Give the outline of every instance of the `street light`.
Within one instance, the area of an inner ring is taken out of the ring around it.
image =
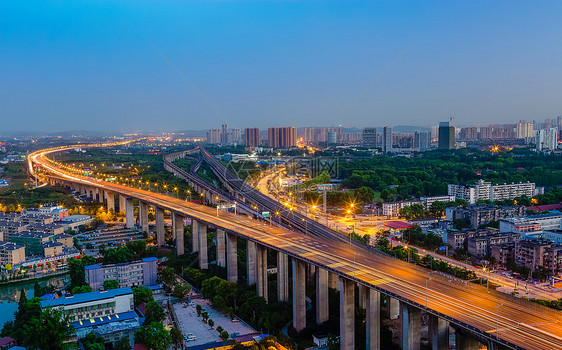
[[[428,282],[432,280],[432,278],[428,278],[430,279],[426,280],[426,298],[425,302],[426,300],[425,306],[427,310],[428,304]]]
[[[504,304],[502,303],[496,306],[496,338],[499,339],[499,313],[498,308]]]

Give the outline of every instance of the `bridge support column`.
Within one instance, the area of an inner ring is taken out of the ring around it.
[[[237,283],[238,279],[238,271],[237,248],[237,238],[235,235],[227,233],[226,235],[227,247],[227,273],[228,281]]]
[[[126,199],[123,195],[119,195],[119,211],[125,213],[126,209]]]
[[[134,212],[133,202],[133,198],[127,197],[125,200],[125,216],[126,222],[125,226],[128,228],[133,228],[135,223]]]
[[[316,268],[316,320],[317,324],[321,324],[329,320],[329,307],[328,284],[328,271],[320,268]]]
[[[472,336],[465,331],[460,329],[457,329],[455,333],[455,338],[456,346],[455,348],[459,350],[478,350],[479,348],[479,342]]]
[[[373,289],[367,288],[366,291],[366,350],[380,350],[380,292]]]
[[[192,220],[192,230],[191,228],[192,236],[192,252],[194,253],[199,251],[199,222],[193,219]]]
[[[403,350],[420,350],[420,341],[421,313],[420,309],[410,306],[406,303],[400,302],[400,326],[401,330],[400,335],[400,344]]]
[[[339,277],[335,274],[331,272],[329,272],[328,281],[329,288],[336,289],[338,289],[338,279]]]
[[[257,294],[265,299],[266,303],[268,302],[268,286],[267,263],[267,248],[261,245],[257,245],[257,282],[256,286]]]
[[[394,319],[398,319],[398,317],[400,313],[400,304],[398,300],[389,296],[387,296],[387,305],[389,313],[389,319],[394,320]]]
[[[247,284],[252,285],[256,284],[257,274],[256,262],[257,258],[257,252],[256,243],[248,240],[247,243]]]
[[[184,221],[182,216],[174,212],[172,216],[173,219],[172,228],[175,239],[176,245],[176,255],[178,256],[183,255],[185,251],[184,246]]]
[[[156,215],[155,219],[156,231],[157,245],[160,246],[164,245],[165,241],[165,227],[164,216],[164,212],[163,208],[155,207],[155,211]]]
[[[315,265],[307,264],[307,282],[312,283],[316,282],[315,281],[316,267]]]
[[[217,261],[217,265],[221,267],[226,267],[225,245],[225,231],[221,229],[217,229],[216,236],[216,249]]]
[[[293,272],[292,276],[293,280],[292,282],[293,290],[292,296],[293,300],[293,327],[299,332],[303,330],[306,326],[306,278],[305,273],[306,269],[306,265],[303,261],[292,259],[292,268]]]
[[[362,309],[366,309],[367,297],[367,287],[363,285],[359,284],[358,287],[358,301],[359,305],[358,306]]]
[[[355,283],[344,278],[340,277],[340,349],[345,350],[355,350],[355,321],[354,317],[355,309],[354,311],[355,293]]]
[[[278,297],[278,301],[288,301],[289,296],[288,289],[288,259],[287,255],[281,252],[277,252],[277,283]]]
[[[114,192],[108,191],[106,192],[107,208],[108,212],[111,210],[115,211],[115,197]]]
[[[435,315],[429,314],[428,337],[430,348],[432,350],[449,350],[449,325],[447,321]]]
[[[143,232],[147,232],[148,234],[149,229],[148,210],[148,206],[147,202],[139,201],[139,223]]]
[[[199,263],[200,269],[208,269],[208,260],[207,239],[207,230],[208,228],[206,224],[199,222],[199,258]]]

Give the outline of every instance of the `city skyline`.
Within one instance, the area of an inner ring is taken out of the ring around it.
[[[112,132],[202,130],[226,124],[233,127],[330,126],[340,125],[357,127],[406,125],[433,126],[453,115],[457,125],[499,124],[553,118],[561,114],[562,104],[557,96],[562,84],[562,72],[555,58],[562,54],[556,29],[562,5],[554,2],[535,4],[492,2],[432,2],[428,3],[332,2],[325,4],[313,2],[164,2],[116,3],[78,2],[71,5],[49,2],[0,4],[4,18],[1,65],[6,69],[0,91],[4,132],[29,131],[54,132],[76,130]]]

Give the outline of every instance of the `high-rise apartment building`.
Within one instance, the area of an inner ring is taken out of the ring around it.
[[[377,131],[375,127],[364,127],[363,130],[362,134],[363,138],[363,142],[366,147],[376,147],[377,145]]]
[[[237,144],[241,142],[241,130],[238,128],[233,128],[231,133],[229,133],[229,137],[228,142],[229,144],[233,143],[237,143]]]
[[[215,128],[211,129],[207,132],[207,143],[212,144],[220,144],[221,142],[221,131],[218,129],[213,129]]]
[[[260,128],[245,128],[245,146],[248,147],[257,147],[261,146]]]
[[[449,125],[449,122],[439,122],[439,126],[438,149],[455,149],[455,128]]]
[[[286,148],[295,147],[297,143],[296,131],[295,127],[272,127],[268,129],[268,143],[269,147],[276,148]]]
[[[228,125],[223,123],[220,138],[220,142],[222,145],[226,145],[229,143],[228,140]]]
[[[303,142],[308,143],[313,143],[315,140],[315,136],[314,138],[315,133],[315,129],[312,127],[304,127],[306,128],[302,128],[301,135]]]
[[[430,148],[431,142],[430,133],[428,132],[424,132],[416,131],[414,135],[414,148],[415,148],[421,151],[429,150]]]
[[[384,153],[393,151],[392,150],[392,128],[390,127],[384,127],[383,129],[382,142],[382,150]]]
[[[550,128],[546,129],[542,129],[536,132],[536,142],[537,150],[541,151],[548,150],[552,151],[557,149],[558,142],[557,133],[557,128]]]
[[[517,124],[516,129],[516,138],[521,139],[526,139],[531,138],[535,136],[535,133],[533,123],[527,122],[523,120]]]

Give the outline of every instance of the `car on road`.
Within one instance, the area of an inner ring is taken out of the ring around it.
[[[197,337],[192,333],[187,333],[185,336],[185,340],[188,341],[192,341],[197,340]]]

